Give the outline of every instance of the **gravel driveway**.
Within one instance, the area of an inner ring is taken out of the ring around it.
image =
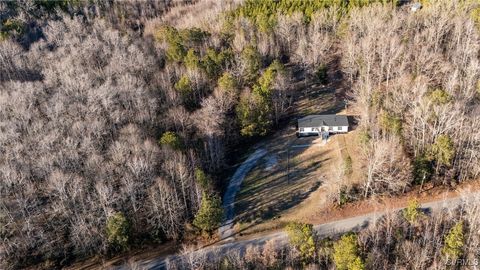
[[[240,189],[243,181],[247,174],[256,164],[258,160],[264,156],[267,152],[264,148],[258,149],[245,160],[237,169],[234,174],[231,178],[225,194],[223,198],[223,206],[225,213],[225,221],[219,229],[220,240],[226,239],[232,236],[234,233],[233,224],[234,226],[234,211],[235,197],[237,193]]]

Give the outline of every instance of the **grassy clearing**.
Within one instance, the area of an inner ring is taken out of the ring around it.
[[[334,135],[325,146],[318,137],[300,138],[295,137],[294,122],[288,127],[279,131],[270,138],[261,143],[269,152],[253,169],[244,180],[241,190],[238,194],[235,208],[236,218],[236,231],[242,235],[255,233],[283,227],[290,220],[308,221],[320,208],[326,206],[331,199],[331,194],[335,189],[333,172],[341,165],[342,158],[338,141],[343,135]],[[295,115],[301,116],[310,114],[329,113],[339,112],[344,106],[343,101],[338,101],[335,94],[337,89],[330,87],[313,86],[304,90],[296,103],[297,110]],[[277,163],[272,169],[268,164],[273,155]],[[287,146],[296,145],[310,145],[310,147],[291,148]],[[291,168],[287,175],[287,167]]]
[[[297,145],[312,143],[311,147],[290,149],[290,177],[287,178],[287,151],[272,152],[268,155],[277,155],[278,163],[273,170],[265,170],[268,156],[261,160],[245,179],[241,190],[237,196],[236,211],[236,218],[237,222],[236,231],[243,235],[255,234],[270,230],[283,228],[286,223],[292,220],[304,222],[310,222],[317,219],[320,214],[327,208],[331,208],[333,199],[340,186],[346,184],[358,183],[361,179],[361,161],[358,146],[356,142],[356,130],[348,134],[332,136],[327,144],[323,145],[317,137],[293,139]],[[348,155],[352,156],[352,174],[343,179],[338,179],[338,171],[342,169],[343,158]]]

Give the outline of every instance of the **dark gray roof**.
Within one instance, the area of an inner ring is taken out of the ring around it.
[[[343,115],[310,115],[305,117],[298,119],[298,127],[310,127],[331,126],[348,126],[348,120],[347,116]]]

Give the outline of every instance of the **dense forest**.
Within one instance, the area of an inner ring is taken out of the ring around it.
[[[110,255],[149,243],[181,240],[189,223],[199,231],[211,232],[217,224],[204,217],[221,219],[219,198],[226,179],[224,171],[236,157],[234,150],[280,128],[295,106],[295,91],[290,82],[300,79],[292,71],[301,70],[305,82],[327,83],[332,61],[339,59],[341,72],[348,87],[348,104],[357,114],[364,157],[356,157],[365,164],[364,180],[359,187],[344,187],[356,198],[388,193],[398,194],[428,182],[438,185],[452,185],[478,177],[480,173],[480,31],[480,8],[475,1],[422,1],[424,8],[414,14],[402,1],[344,0],[318,1],[204,1],[56,1],[0,2],[0,268],[12,269],[38,265],[44,268],[57,268],[97,254]],[[452,226],[446,215],[423,220],[414,226],[398,219],[385,225],[405,231],[411,236],[383,244],[378,234],[385,230],[380,225],[354,239],[363,251],[358,253],[365,259],[365,250],[372,250],[373,260],[364,262],[374,268],[387,268],[414,262],[392,251],[423,250],[426,236],[441,245],[444,232]],[[468,228],[469,240],[478,238],[470,212],[454,216]],[[420,265],[432,265],[440,255],[428,248]],[[443,230],[420,236],[414,233],[433,224]],[[479,246],[471,240],[466,255]]]

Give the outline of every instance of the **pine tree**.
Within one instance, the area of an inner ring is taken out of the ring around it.
[[[130,228],[130,225],[127,220],[123,213],[117,213],[112,216],[108,218],[107,223],[106,229],[107,237],[108,241],[112,247],[117,248],[124,250],[124,249],[128,248]]]
[[[245,68],[243,76],[246,82],[249,83],[253,83],[257,77],[259,71],[261,67],[261,57],[259,53],[255,47],[253,46],[247,46],[242,52],[242,61],[245,65]]]
[[[451,228],[449,232],[446,236],[445,239],[445,243],[442,252],[447,258],[455,260],[460,257],[463,253],[462,247],[463,248],[465,242],[463,230],[463,223],[464,222],[460,221]]]
[[[315,245],[315,241],[313,229],[313,224],[308,224],[297,222],[292,222],[287,225],[286,229],[291,245],[295,247],[300,253],[302,257],[302,261],[305,263],[311,262],[314,258],[316,249]]]
[[[442,135],[438,136],[431,148],[431,154],[432,156],[439,164],[447,166],[451,166],[455,153],[454,145],[452,139],[447,135]]]
[[[234,77],[234,76],[227,72],[224,72],[220,78],[218,80],[218,86],[222,91],[231,92],[236,92],[237,87],[237,83]]]
[[[196,101],[194,95],[194,91],[192,87],[192,83],[190,79],[187,75],[183,75],[175,84],[174,87],[176,91],[180,94],[182,101],[183,104],[186,108],[191,109],[195,108],[196,104]]]
[[[284,72],[284,67],[280,62],[274,61],[264,72],[253,87],[251,95],[242,97],[237,108],[237,116],[240,121],[241,127],[241,134],[245,136],[253,136],[258,135],[263,136],[267,134],[273,122],[272,119],[272,102],[273,84],[277,76],[280,72]]]
[[[416,199],[408,201],[408,205],[407,208],[403,210],[403,215],[406,220],[411,223],[415,223],[417,220],[422,214],[420,210],[420,205]]]
[[[184,59],[184,62],[186,67],[191,70],[196,70],[194,69],[200,68],[200,60],[194,49],[189,49]]]
[[[210,189],[212,185],[212,181],[210,177],[201,169],[200,168],[196,168],[195,171],[195,178],[197,182],[202,188],[204,191]]]
[[[198,228],[205,232],[210,233],[220,225],[222,221],[224,214],[220,199],[215,195],[207,195],[204,191],[203,193],[202,200],[200,208],[194,219],[193,224]]]
[[[167,146],[175,150],[181,150],[183,147],[183,143],[181,139],[176,133],[170,131],[166,131],[168,132],[163,133],[159,141],[160,145]]]
[[[361,270],[366,268],[362,259],[359,255],[357,240],[357,236],[354,234],[346,234],[341,237],[341,239],[334,244],[333,259],[335,265],[338,270]]]

